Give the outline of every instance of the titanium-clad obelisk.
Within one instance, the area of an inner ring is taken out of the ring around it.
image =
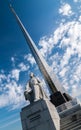
[[[51,103],[49,100],[45,100],[41,99],[37,101],[30,105],[23,108],[22,107],[21,114],[21,118],[22,126],[23,130],[81,130],[81,106],[79,102],[76,99],[72,98],[64,91],[63,90],[60,83],[59,82],[56,76],[49,66],[46,62],[44,58],[41,55],[35,44],[28,33],[17,15],[11,5],[10,4],[10,8],[14,15],[20,27],[21,31],[22,31],[32,53],[40,70],[43,75],[46,82],[49,86],[52,92],[51,97],[50,95],[51,101]]]
[[[36,61],[36,63],[37,63],[40,70],[43,75],[44,78],[46,82],[50,88],[52,92],[51,96],[50,97],[52,102],[55,106],[59,106],[59,105],[72,99],[67,93],[66,95],[66,93],[61,85],[53,71],[50,67],[46,62],[44,58],[43,58],[35,44],[31,38],[27,31],[22,23],[14,10],[10,4],[10,8],[14,15],[18,23],[18,25],[19,25],[22,32],[23,33],[27,43]]]

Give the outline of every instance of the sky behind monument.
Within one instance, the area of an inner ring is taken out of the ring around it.
[[[42,54],[48,63],[53,69],[55,73],[58,77],[65,88],[71,95],[77,97],[81,100],[81,0],[70,0],[72,1],[64,0],[42,0],[44,1],[38,0],[34,0],[36,1],[30,0],[12,0],[11,3],[22,22],[26,28]],[[24,88],[29,77],[28,78],[30,71],[33,71],[36,75],[40,76],[40,73],[32,56],[28,46],[27,45],[23,35],[12,13],[9,8],[7,0],[0,0],[0,130],[6,130],[4,129],[13,130],[21,130],[20,115],[20,111],[23,106],[26,105],[25,98],[24,100],[23,94]]]

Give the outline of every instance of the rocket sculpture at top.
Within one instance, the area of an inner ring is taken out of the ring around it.
[[[33,56],[34,56],[35,59],[37,64],[38,64],[38,66],[40,70],[43,75],[44,78],[46,82],[50,88],[52,92],[51,97],[50,95],[51,101],[55,106],[58,106],[72,99],[63,89],[61,85],[53,71],[50,67],[46,62],[45,60],[40,53],[34,42],[28,33],[21,21],[17,15],[15,11],[10,4],[10,8],[16,19],[18,24],[19,25],[22,32],[31,51]]]

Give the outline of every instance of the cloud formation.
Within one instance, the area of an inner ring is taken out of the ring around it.
[[[71,16],[73,13],[71,9],[71,6],[67,3],[63,3],[63,4],[59,10],[59,13],[65,16]]]
[[[81,93],[81,75],[80,77],[81,71],[81,17],[80,15],[78,16],[77,14],[77,19],[71,20],[66,22],[66,21],[61,22],[57,28],[51,36],[47,36],[44,37],[40,39],[39,44],[41,47],[42,53],[45,58],[48,59],[48,62],[51,66],[58,77],[61,81],[66,90],[72,95],[75,96],[80,97]],[[71,16],[73,13],[69,4],[65,4],[64,6],[63,4],[59,10],[59,13],[63,14],[61,15]],[[51,43],[48,41],[50,41],[50,37],[51,37]],[[43,44],[44,42],[45,44],[45,45]],[[78,92],[79,89],[79,94]],[[48,53],[49,51],[49,55]],[[49,57],[50,55],[50,59]]]
[[[23,56],[23,60],[19,62],[17,62],[18,58],[14,57],[11,57],[11,70],[7,73],[6,71],[2,70],[0,72],[0,85],[1,83],[0,90],[1,94],[0,95],[0,108],[7,106],[10,106],[10,109],[16,109],[22,107],[26,102],[24,96],[24,87],[22,83],[24,81],[20,82],[20,78],[22,75],[23,72],[25,76],[25,72],[28,73],[29,73],[30,65],[31,64],[33,68],[33,65],[37,64],[36,63],[34,59],[31,54],[27,54]]]
[[[30,53],[24,56],[24,60],[27,60],[32,66],[37,63],[35,61],[35,60],[31,54]]]
[[[0,75],[0,85],[1,83],[0,90],[0,108],[7,106],[11,107],[9,108],[11,109],[15,109],[19,108],[25,104],[26,103],[24,97],[23,93],[24,91],[24,87],[26,87],[21,84],[23,83],[19,83],[20,81],[20,77],[23,72],[25,73],[26,71],[26,74],[28,70],[29,72],[29,68],[30,68],[28,64],[27,64],[29,60],[27,59],[25,59],[25,61],[21,62],[18,62],[18,64],[15,57],[12,57],[11,60],[12,64],[11,69],[8,73],[5,71],[1,70]],[[30,63],[32,58],[32,56],[30,59]],[[24,59],[24,58],[23,56],[23,61]],[[25,57],[27,56],[26,54]],[[13,65],[14,62],[14,67]],[[29,57],[29,54],[28,55]]]
[[[75,2],[81,2],[81,0],[72,0]]]

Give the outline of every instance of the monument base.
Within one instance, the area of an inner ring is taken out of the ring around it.
[[[79,102],[78,103],[77,99],[73,99],[73,100],[61,105],[62,106],[58,106],[57,109],[58,112],[60,117],[60,130],[81,130],[81,106]]]
[[[48,100],[44,100],[42,99],[40,100],[39,100],[23,108],[22,109],[21,114],[20,112],[21,117],[22,127],[23,130],[60,130],[60,119],[56,109],[52,103]]]

